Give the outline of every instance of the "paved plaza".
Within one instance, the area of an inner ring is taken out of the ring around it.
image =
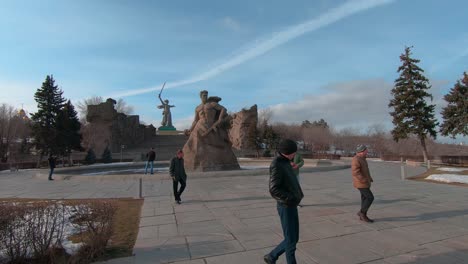
[[[401,180],[399,163],[372,162],[368,163],[375,183],[372,188],[376,199],[368,215],[377,222],[370,224],[360,222],[355,214],[359,210],[360,198],[359,192],[353,188],[350,169],[316,172],[303,172],[301,182],[305,197],[299,210],[300,224],[300,240],[296,254],[299,263],[351,264],[356,263],[382,264],[399,263],[468,263],[468,188],[458,186]],[[187,188],[182,197],[183,204],[178,205],[173,202],[171,181],[166,172],[143,179],[144,204],[141,215],[140,228],[133,257],[111,260],[103,263],[113,264],[128,263],[224,264],[248,264],[263,263],[262,257],[283,239],[275,202],[268,193],[268,173],[257,173],[237,175],[230,173],[211,173],[204,176],[188,176]],[[74,177],[69,180],[58,180],[51,182],[35,177],[37,170],[0,174],[0,197],[51,198],[85,198],[134,197],[138,196],[139,187],[137,175],[120,176],[114,180],[110,177]],[[408,176],[421,173],[426,169],[419,167],[407,167]],[[283,255],[277,263],[286,263]]]

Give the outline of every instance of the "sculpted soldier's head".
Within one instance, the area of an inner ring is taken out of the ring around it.
[[[200,96],[202,103],[206,103],[206,102],[208,98],[208,91],[204,90],[203,90],[201,91],[200,92]]]

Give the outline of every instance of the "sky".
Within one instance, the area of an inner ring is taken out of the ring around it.
[[[188,128],[193,120],[194,109],[200,102],[199,91],[208,90],[210,96],[222,97],[221,104],[233,113],[257,104],[261,112],[268,108],[272,115],[272,122],[299,123],[305,120],[314,121],[323,118],[335,129],[351,128],[363,131],[376,124],[390,130],[392,126],[388,105],[394,80],[398,77],[399,57],[407,46],[413,46],[413,57],[421,60],[420,65],[429,79],[438,119],[444,103],[443,97],[468,69],[468,15],[468,2],[464,0],[306,0],[284,1],[280,0],[232,1],[204,0],[193,1],[173,0],[138,1],[110,0],[93,1],[51,0],[0,0],[0,103],[7,103],[32,113],[37,110],[34,93],[50,73],[73,104],[93,96],[125,100],[144,123],[159,127],[162,117],[158,97],[162,84],[167,82],[161,96],[175,106],[171,109],[174,125],[179,131]],[[441,138],[446,142],[454,143],[462,141],[468,144],[468,139],[459,137],[455,140]]]

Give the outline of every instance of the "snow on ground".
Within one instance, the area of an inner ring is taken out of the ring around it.
[[[56,217],[58,220],[63,219],[63,222],[57,224],[57,229],[63,224],[63,231],[61,240],[61,244],[63,248],[68,254],[73,255],[82,245],[82,243],[76,243],[72,242],[69,238],[70,237],[78,232],[76,225],[72,223],[70,219],[72,219],[75,214],[73,210],[72,206],[68,206],[58,202],[61,208],[55,211],[51,209],[50,211],[44,209],[44,213],[50,215],[42,215],[42,219],[38,219],[36,214],[34,214],[38,212],[33,212],[24,216],[25,221],[36,221],[41,224],[46,226],[46,228],[50,227],[48,223],[52,218]],[[0,259],[7,259],[7,253],[5,249],[1,249],[0,252]],[[56,243],[57,238],[56,234],[52,235],[52,240],[51,245]],[[30,247],[27,254],[29,258],[33,254],[33,250]],[[15,229],[16,232],[25,232],[21,228],[19,229]],[[19,204],[20,203],[14,202],[13,205]],[[59,214],[53,216],[52,213]],[[21,235],[18,235],[14,237],[21,237]],[[33,203],[32,201],[27,203]]]
[[[464,183],[468,184],[468,176],[453,174],[434,174],[427,177],[426,178],[426,179],[449,183]]]
[[[467,171],[468,169],[466,168],[461,168],[449,167],[451,168],[445,167],[441,167],[436,169],[440,171],[453,172],[460,172]]]
[[[89,176],[96,175],[100,175],[119,174],[127,173],[130,174],[144,174],[145,170],[144,168],[142,169],[136,169],[116,170],[105,171],[89,173],[80,174],[82,175]],[[163,167],[161,168],[154,168],[153,171],[156,172],[167,172],[169,171],[169,167]],[[148,174],[150,171],[150,169],[148,169]]]
[[[269,165],[262,165],[254,166],[249,165],[245,166],[240,166],[241,169],[251,170],[256,169],[264,169],[269,168]]]

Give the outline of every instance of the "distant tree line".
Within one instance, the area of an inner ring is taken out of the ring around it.
[[[348,129],[334,132],[323,118],[316,121],[304,120],[300,125],[279,123],[271,124],[270,121],[272,114],[270,110],[264,110],[258,126],[252,133],[252,144],[258,153],[261,147],[266,148],[269,155],[275,148],[281,138],[290,138],[304,143],[304,148],[312,152],[321,153],[329,151],[333,147],[334,151],[346,154],[352,153],[357,144],[367,144],[373,152],[371,155],[380,156],[387,154],[398,154],[417,155],[422,152],[424,161],[428,160],[428,146],[433,150],[437,150],[445,155],[450,154],[446,145],[435,143],[438,123],[435,117],[435,105],[431,103],[433,98],[429,91],[431,87],[428,80],[424,75],[424,70],[417,65],[421,61],[412,57],[411,47],[406,47],[404,53],[400,55],[401,66],[397,70],[400,76],[396,79],[391,93],[393,97],[388,106],[392,109],[390,113],[394,127],[389,133],[379,126],[370,127],[368,133],[362,133]],[[443,121],[439,128],[440,135],[453,137],[459,136],[468,136],[468,75],[464,71],[462,79],[457,81],[453,88],[444,97],[446,104],[441,113]],[[454,147],[459,149],[466,154],[466,147]],[[457,154],[455,150],[452,154]]]

